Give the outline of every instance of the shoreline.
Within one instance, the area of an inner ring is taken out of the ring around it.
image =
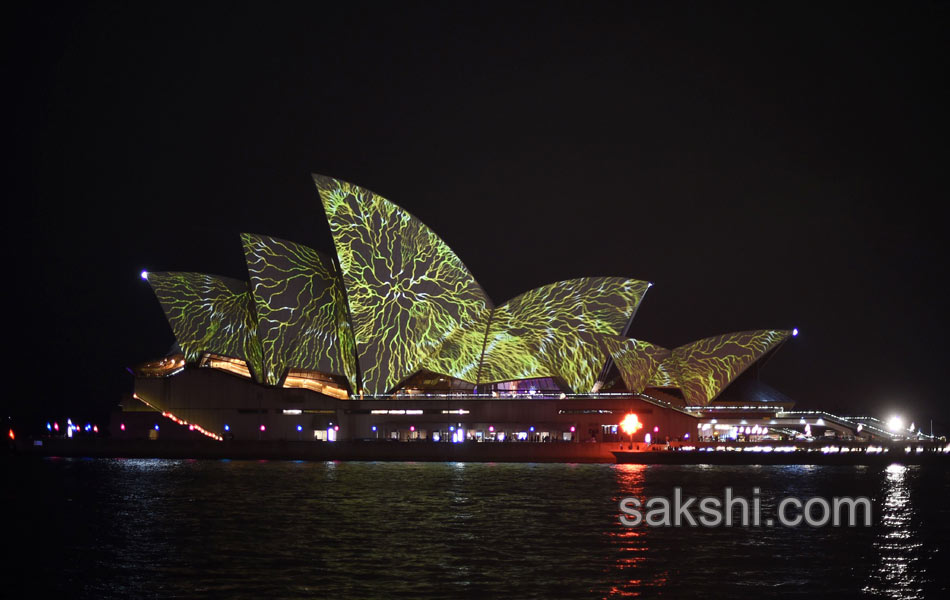
[[[13,455],[55,457],[272,460],[345,461],[475,462],[506,462],[750,465],[885,465],[893,463],[950,465],[950,455],[938,444],[914,444],[911,452],[904,451],[908,444],[890,445],[868,453],[866,447],[845,446],[847,451],[823,452],[819,446],[793,451],[763,451],[763,445],[732,445],[727,452],[719,445],[709,445],[705,451],[669,449],[665,446],[642,447],[634,451],[615,442],[585,443],[558,442],[542,443],[468,443],[459,444],[415,442],[362,441],[323,443],[283,440],[269,441],[155,440],[119,440],[103,438],[72,439],[49,439],[17,441]]]

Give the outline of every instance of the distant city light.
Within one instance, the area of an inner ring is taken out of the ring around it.
[[[160,429],[158,424],[156,424],[155,423],[154,428],[155,431],[159,431],[159,429]]]
[[[888,424],[888,429],[893,432],[899,431],[903,428],[904,424],[903,419],[898,416],[894,416],[889,419]]]
[[[225,433],[226,432],[230,431],[230,428],[228,424],[224,424],[223,430],[224,429]]]
[[[298,432],[301,432],[303,428],[301,427],[303,426],[298,424],[296,428]]]
[[[575,426],[571,426],[570,428],[570,432],[574,433],[576,429]]]
[[[142,270],[144,271],[141,271],[140,276],[143,280],[147,280],[148,278],[148,273],[146,270]]]
[[[648,432],[644,437],[644,442],[649,444],[650,442],[651,444],[651,436]]]
[[[799,331],[797,328],[793,328],[792,333],[792,335],[793,337],[798,335]]]
[[[121,423],[120,425],[120,429],[121,431],[125,431],[126,429],[126,427],[124,423]]]
[[[52,430],[52,426],[51,423],[47,422],[46,425],[47,430],[50,431]]]
[[[260,427],[260,431],[263,432],[267,429],[266,428],[264,424],[261,424]]]
[[[372,431],[375,432],[377,431],[377,426],[373,425],[372,427]],[[449,428],[453,430],[454,430],[454,427]]]

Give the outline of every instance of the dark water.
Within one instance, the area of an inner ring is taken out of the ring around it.
[[[18,551],[5,561],[6,587],[39,598],[51,592],[79,598],[144,597],[544,598],[667,597],[783,598],[787,597],[946,598],[950,574],[950,479],[944,470],[919,467],[764,467],[431,463],[338,463],[16,458],[4,460],[5,545]],[[674,486],[682,486],[684,494],[723,496],[726,485],[745,495],[760,486],[764,513],[783,496],[870,496],[873,500],[872,527],[626,528],[618,523],[620,497],[670,495]]]

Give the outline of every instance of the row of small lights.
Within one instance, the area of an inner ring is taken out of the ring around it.
[[[67,435],[71,438],[74,432],[78,433],[82,430],[88,433],[99,433],[98,425],[87,423],[82,429],[77,425],[72,423],[71,419],[67,419]],[[60,432],[60,426],[58,422],[47,422],[46,425],[47,430],[51,432]]]
[[[162,411],[162,416],[168,418],[180,425],[184,426],[188,426],[190,431],[197,431],[200,433],[217,441],[223,441],[223,437],[215,433],[209,431],[196,424],[189,423],[185,420],[179,418],[170,412]],[[156,411],[158,409],[140,397],[136,394],[133,394],[134,397]],[[125,424],[123,422],[120,426],[121,431],[125,431]],[[159,432],[159,425],[155,423],[154,429]]]
[[[803,448],[796,446],[757,446],[737,447],[720,445],[715,447],[704,447],[697,450],[710,452],[717,451],[752,452],[820,452],[824,454],[837,453],[851,453],[864,452],[869,454],[878,453],[887,453],[890,449],[879,446],[869,446],[865,448],[855,448],[831,446],[825,446],[819,449],[811,448]],[[921,453],[925,451],[924,447],[917,447],[905,446],[905,453]],[[941,449],[934,449],[931,451],[946,453],[950,453],[950,444]],[[695,450],[695,446],[683,446],[682,451]]]

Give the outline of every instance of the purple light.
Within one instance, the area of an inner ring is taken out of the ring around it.
[[[410,431],[413,432],[415,431],[415,427],[414,426],[410,426]]]
[[[260,431],[263,432],[267,429],[266,428],[264,424],[261,424],[260,427]]]
[[[121,431],[125,431],[126,429],[126,427],[124,423],[120,424],[120,429]]]
[[[337,425],[335,426],[334,427],[334,431],[339,431],[339,426]]]
[[[53,426],[54,430],[58,432],[60,429],[58,422],[54,422]]]
[[[793,337],[798,335],[799,331],[797,328],[793,328],[792,333],[792,335]]]
[[[653,429],[654,433],[660,432],[659,431],[659,427],[657,426],[656,425]]]
[[[490,432],[494,432],[494,427],[492,426],[490,426],[489,429]]]
[[[574,433],[576,429],[575,426],[571,426],[570,431],[570,432]]]

